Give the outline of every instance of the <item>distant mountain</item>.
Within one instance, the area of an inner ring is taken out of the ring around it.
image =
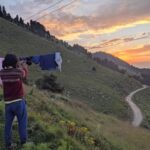
[[[126,75],[131,76],[145,84],[150,84],[150,69],[142,69],[135,67],[120,59],[110,54],[103,52],[97,52],[92,54],[92,58],[102,65],[116,71],[120,72],[124,74],[128,74]]]

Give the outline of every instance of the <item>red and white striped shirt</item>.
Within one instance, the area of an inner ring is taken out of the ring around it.
[[[5,102],[9,102],[13,101],[12,102],[17,99],[20,99],[24,97],[23,82],[22,82],[24,78],[28,77],[27,76],[27,69],[25,68],[21,69],[17,68],[10,68],[8,69],[4,69],[0,71],[0,76],[2,80],[3,86],[4,98]]]

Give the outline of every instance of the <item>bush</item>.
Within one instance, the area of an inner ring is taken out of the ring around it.
[[[50,90],[51,92],[58,93],[62,93],[64,91],[64,87],[63,87],[58,83],[56,82],[57,78],[57,77],[51,74],[50,76],[46,75],[42,76],[44,77],[39,79],[36,81],[36,84],[39,89]]]
[[[96,72],[96,67],[92,67],[92,71]]]

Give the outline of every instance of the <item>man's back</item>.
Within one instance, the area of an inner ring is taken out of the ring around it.
[[[22,83],[23,75],[23,71],[17,68],[11,68],[7,69],[4,69],[0,71],[0,76],[2,80],[3,83],[4,97],[6,103],[8,100],[8,102],[11,101],[24,97],[23,87]]]

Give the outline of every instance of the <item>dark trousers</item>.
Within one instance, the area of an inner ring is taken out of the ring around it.
[[[19,130],[20,140],[21,143],[25,143],[27,139],[27,116],[26,103],[24,99],[23,100],[15,102],[8,104],[5,105],[5,143],[7,146],[11,145],[12,129],[12,124],[15,116],[17,117]]]

